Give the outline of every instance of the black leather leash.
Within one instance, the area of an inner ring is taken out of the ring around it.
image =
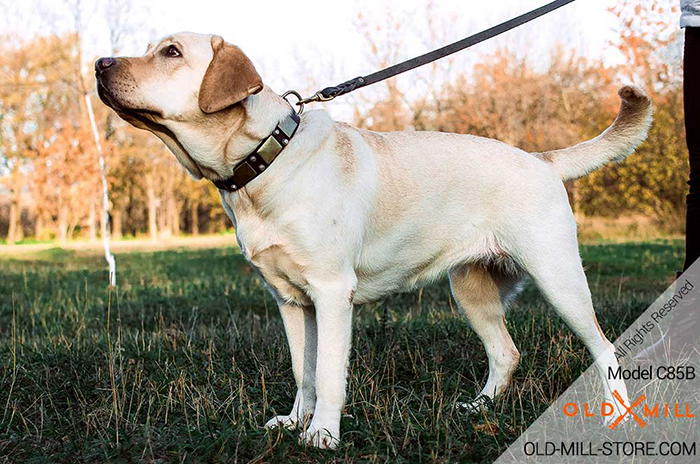
[[[376,83],[432,62],[490,39],[529,22],[568,4],[576,0],[556,0],[546,5],[459,41],[433,51],[365,76],[355,78],[333,87],[328,87],[316,92],[313,96],[300,99],[296,104],[300,106],[300,114],[305,103],[329,101],[337,97],[348,93],[360,88]]]

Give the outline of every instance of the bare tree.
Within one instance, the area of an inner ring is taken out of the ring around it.
[[[99,162],[102,185],[102,201],[103,205],[102,214],[102,232],[105,257],[109,267],[109,280],[111,286],[116,286],[116,260],[110,249],[110,236],[108,224],[109,218],[109,200],[108,185],[106,177],[106,169],[100,136],[94,114],[91,97],[92,86],[88,87],[85,83],[83,69],[82,42],[85,25],[83,18],[84,13],[81,0],[65,0],[73,14],[74,26],[75,32],[78,38],[77,53],[75,69],[77,80],[79,82],[80,90],[85,102],[88,118],[93,134]]]

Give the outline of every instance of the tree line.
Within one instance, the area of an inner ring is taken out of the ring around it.
[[[618,217],[626,215],[640,215],[651,218],[667,233],[680,233],[684,227],[685,196],[687,192],[688,163],[683,114],[681,57],[682,32],[678,28],[679,13],[675,2],[667,0],[638,1],[621,0],[608,10],[619,23],[618,37],[602,50],[599,58],[584,58],[573,49],[561,45],[554,47],[548,59],[537,62],[519,57],[513,49],[500,48],[491,54],[482,56],[468,75],[460,75],[418,98],[410,98],[411,82],[401,88],[396,80],[386,82],[383,96],[355,113],[356,123],[373,130],[402,130],[406,128],[473,134],[497,139],[530,152],[540,152],[572,145],[596,136],[609,126],[617,114],[620,102],[617,91],[623,83],[632,82],[642,87],[652,99],[655,111],[654,122],[647,140],[636,153],[621,163],[607,166],[581,179],[566,184],[574,212],[588,216]],[[371,47],[377,51],[382,38],[373,35],[373,25],[361,22]],[[601,56],[616,52],[621,64],[607,65]],[[426,73],[426,78],[430,83],[450,68]],[[396,54],[384,51],[377,59],[377,65],[386,66],[385,57]]]
[[[0,164],[2,171],[0,194],[6,199],[0,228],[5,230],[7,244],[13,244],[28,235],[40,240],[55,239],[63,243],[77,236],[96,238],[104,224],[100,224],[101,187],[96,151],[83,96],[86,85],[94,85],[94,77],[82,73],[79,39],[76,33],[62,36],[37,37],[19,44],[0,41]],[[153,238],[187,233],[214,232],[226,228],[228,223],[218,204],[218,194],[208,183],[197,182],[187,176],[159,141],[148,134],[129,127],[102,104],[95,104],[95,112],[101,131],[106,159],[110,192],[111,233],[115,238],[146,233]]]
[[[479,135],[495,138],[533,153],[568,146],[599,134],[613,120],[620,102],[615,92],[623,81],[635,81],[647,91],[655,104],[655,122],[649,137],[638,153],[620,164],[609,166],[566,186],[577,214],[613,217],[638,213],[655,219],[671,232],[681,231],[687,169],[682,107],[682,90],[678,52],[677,14],[669,1],[634,2],[629,0],[619,2],[609,11],[620,21],[619,39],[608,45],[620,55],[623,64],[612,66],[599,59],[583,58],[572,47],[556,46],[544,67],[505,48],[480,57],[473,69],[456,75],[448,66],[435,67],[422,74],[430,91],[415,93],[412,78],[388,80],[381,91],[365,101],[354,100],[353,123],[374,130],[434,130]],[[153,237],[217,232],[231,226],[220,205],[217,191],[209,182],[190,179],[159,140],[151,135],[128,126],[103,105],[96,102],[95,110],[108,168],[110,222],[101,225],[101,190],[97,157],[83,97],[95,80],[86,70],[78,33],[43,35],[28,39],[0,38],[0,233],[9,245],[27,237],[64,242],[77,237],[96,239],[103,227],[109,227],[113,237],[145,235]],[[358,23],[379,65],[392,64],[398,45],[376,31],[397,32],[390,24],[381,29],[361,18]]]

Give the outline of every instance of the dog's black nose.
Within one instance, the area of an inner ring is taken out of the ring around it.
[[[103,58],[105,57],[98,59],[95,63],[95,71],[98,72],[102,71],[114,65],[117,62],[112,58]]]

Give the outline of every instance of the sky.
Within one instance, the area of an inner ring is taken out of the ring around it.
[[[376,71],[379,63],[372,55],[366,38],[358,28],[360,13],[367,26],[366,30],[373,37],[380,51],[390,49],[397,50],[392,59],[401,61],[463,38],[545,4],[550,0],[503,0],[496,2],[477,0],[434,0],[432,11],[428,13],[426,0],[342,0],[305,0],[301,1],[257,0],[252,1],[224,0],[151,0],[147,2],[133,1],[126,22],[129,31],[120,50],[121,54],[142,55],[149,41],[180,31],[190,31],[217,34],[240,46],[253,61],[267,84],[280,93],[288,89],[296,89],[305,93]],[[550,49],[557,44],[575,48],[582,55],[595,58],[600,57],[612,65],[621,59],[606,44],[618,34],[618,21],[607,10],[616,0],[578,0],[557,11],[493,40],[462,52],[441,63],[444,76],[470,69],[481,54],[503,47],[534,63],[545,63]],[[90,57],[111,55],[111,48],[105,14],[107,0],[0,0],[0,7],[5,13],[0,20],[0,32],[13,32],[25,37],[48,31],[70,30],[73,22],[66,6],[80,1],[86,30],[83,55]],[[400,85],[409,86],[413,80],[402,78]],[[388,23],[397,24],[396,28],[387,31]],[[429,19],[435,25],[428,28]]]

